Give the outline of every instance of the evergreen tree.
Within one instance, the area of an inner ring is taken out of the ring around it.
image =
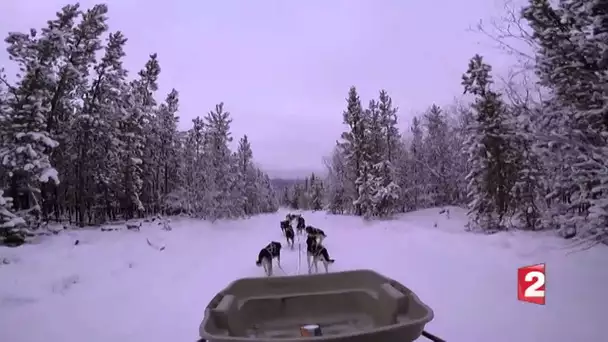
[[[346,201],[352,204],[342,209],[348,212],[353,212],[358,215],[362,215],[363,211],[362,206],[367,206],[370,200],[369,198],[370,192],[366,183],[370,165],[366,165],[365,153],[366,133],[366,120],[357,91],[355,87],[351,87],[348,94],[347,103],[347,108],[343,113],[343,121],[348,127],[348,131],[342,133],[340,142],[338,144],[339,152],[344,156],[346,177],[344,178],[347,182],[344,186],[344,196]]]
[[[328,208],[331,213],[338,214],[344,214],[350,206],[352,202],[348,196],[347,187],[349,185],[348,176],[348,172],[345,159],[340,148],[337,145],[332,152],[332,156],[325,161],[328,174],[326,181],[328,185],[326,189],[327,193],[326,196],[328,203]]]
[[[214,110],[210,111],[205,118],[205,133],[206,147],[205,151],[210,164],[211,187],[207,189],[212,195],[212,203],[207,203],[210,205],[208,217],[214,219],[238,216],[234,211],[231,204],[234,199],[231,191],[235,180],[235,175],[232,171],[231,166],[231,153],[228,145],[232,140],[230,129],[231,120],[230,113],[224,110],[224,103],[217,104]],[[239,210],[243,207],[239,200]]]
[[[509,210],[511,183],[512,178],[510,161],[512,161],[509,143],[504,137],[507,133],[506,120],[506,110],[500,95],[492,90],[491,66],[484,63],[481,55],[475,55],[470,61],[468,70],[463,76],[463,85],[466,93],[470,93],[476,97],[473,107],[475,117],[469,128],[469,137],[465,143],[469,152],[469,162],[471,170],[467,177],[469,184],[469,195],[471,199],[469,206],[472,223],[485,230],[492,230],[504,228],[504,220]]]
[[[244,215],[251,215],[257,212],[255,207],[259,205],[258,190],[256,187],[256,180],[257,174],[252,162],[253,156],[253,152],[249,141],[247,135],[244,135],[239,142],[237,154],[239,169],[239,179],[243,193],[242,195],[244,199],[243,208]]]
[[[412,121],[411,131],[412,135],[412,139],[409,150],[408,169],[408,176],[409,182],[407,195],[409,196],[408,207],[411,210],[416,210],[422,207],[426,204],[424,201],[424,195],[426,192],[426,178],[424,173],[422,164],[420,162],[423,158],[424,153],[423,146],[423,133],[421,121],[418,117],[414,117]]]
[[[432,105],[423,117],[427,133],[423,142],[424,148],[424,156],[422,161],[428,174],[427,181],[427,187],[429,204],[433,206],[440,206],[450,203],[451,192],[450,185],[448,181],[447,171],[450,167],[449,162],[450,160],[449,155],[450,151],[448,137],[448,128],[447,121],[441,109],[437,105]]]
[[[94,207],[93,203],[100,203],[100,210],[88,213],[94,222],[103,222],[108,219],[116,219],[115,212],[115,204],[117,199],[114,195],[114,191],[119,185],[118,161],[121,151],[117,142],[119,131],[114,123],[118,121],[117,114],[121,101],[120,93],[125,84],[127,73],[123,67],[121,59],[125,56],[124,47],[127,40],[120,31],[109,35],[104,55],[101,60],[94,68],[94,77],[86,93],[84,105],[81,110],[76,112],[71,123],[70,130],[74,133],[67,150],[69,154],[75,155],[78,162],[74,164],[73,172],[77,181],[75,185],[77,190],[75,197],[79,202],[77,219],[80,226],[85,225],[85,217],[88,208]]]
[[[173,89],[167,96],[164,103],[160,107],[157,114],[155,125],[157,129],[159,137],[159,144],[157,153],[160,164],[160,170],[158,171],[160,182],[161,193],[163,197],[167,196],[170,190],[176,187],[179,183],[178,172],[177,172],[179,161],[177,158],[177,153],[179,149],[177,125],[179,120],[177,115],[179,107],[179,96],[177,90]]]
[[[450,137],[449,142],[452,153],[451,182],[454,186],[455,191],[454,200],[454,204],[461,206],[468,204],[468,196],[466,176],[470,173],[471,167],[468,161],[468,152],[464,144],[468,132],[468,128],[473,121],[473,116],[472,111],[468,108],[459,106],[455,108],[454,121],[449,129],[450,131]]]
[[[59,182],[57,170],[51,165],[50,154],[59,144],[49,132],[48,121],[53,108],[49,100],[52,98],[55,84],[54,63],[61,59],[65,47],[51,35],[61,34],[72,29],[74,18],[79,15],[78,6],[66,6],[57,15],[57,19],[48,22],[48,29],[43,30],[40,37],[34,29],[28,34],[10,33],[5,41],[8,45],[7,50],[11,59],[17,62],[20,70],[23,70],[23,75],[13,87],[11,93],[6,100],[2,121],[4,128],[2,146],[0,150],[0,159],[9,179],[9,197],[13,198],[15,207],[33,224],[37,224],[43,206],[40,185],[49,181]]]
[[[379,114],[383,132],[384,142],[383,150],[384,154],[384,159],[391,163],[393,163],[396,158],[400,144],[400,139],[401,137],[397,126],[398,122],[397,113],[398,109],[393,106],[391,98],[385,90],[380,90],[378,105]]]
[[[583,2],[579,0],[569,1],[557,1],[555,7],[547,0],[530,0],[528,5],[522,10],[522,15],[528,22],[533,31],[533,37],[540,47],[537,58],[536,71],[542,85],[550,89],[553,95],[544,104],[541,127],[537,134],[535,148],[540,152],[545,164],[550,170],[549,191],[552,219],[548,224],[567,230],[574,228],[583,236],[601,237],[608,235],[606,228],[608,221],[608,171],[605,164],[608,157],[608,125],[606,119],[607,77],[604,71],[606,66],[605,47],[608,41],[606,37],[606,4],[602,1]]]
[[[324,185],[322,179],[318,177],[313,173],[310,178],[310,184],[309,196],[308,196],[310,200],[309,205],[309,209],[316,211],[324,209]]]
[[[392,100],[385,90],[381,90],[377,104],[377,111],[370,105],[370,113],[372,113],[373,121],[379,121],[379,128],[377,133],[375,123],[369,133],[380,137],[379,142],[374,143],[369,154],[371,160],[373,164],[371,185],[373,190],[374,215],[379,216],[385,216],[393,214],[397,210],[400,197],[401,188],[396,178],[397,174],[394,163],[399,145],[400,135],[397,125],[397,109],[392,106]],[[375,112],[377,112],[377,120]]]

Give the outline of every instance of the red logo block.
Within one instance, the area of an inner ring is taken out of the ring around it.
[[[517,293],[519,301],[541,305],[545,305],[545,295],[546,277],[545,264],[537,264],[519,268],[517,271]]]

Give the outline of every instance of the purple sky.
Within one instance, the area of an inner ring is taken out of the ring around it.
[[[233,117],[233,134],[236,140],[245,133],[250,137],[257,163],[274,176],[291,176],[323,169],[321,158],[329,153],[343,128],[342,115],[348,88],[356,84],[365,105],[382,88],[387,90],[400,110],[400,127],[406,129],[413,115],[433,104],[447,105],[461,95],[460,76],[466,70],[468,59],[476,52],[483,54],[499,73],[508,69],[508,59],[482,41],[483,37],[466,30],[480,19],[487,19],[500,13],[500,3],[493,0],[456,1],[452,0],[308,0],[304,1],[256,0],[207,1],[109,0],[111,30],[122,30],[128,38],[126,65],[133,75],[142,67],[150,53],[158,52],[162,70],[158,99],[162,99],[173,86],[180,92],[180,129],[187,129],[196,115],[203,116],[221,100]],[[67,1],[49,0],[1,0],[0,5],[0,32],[24,31],[31,27],[40,28]],[[0,65],[12,69],[4,51],[0,55]],[[97,1],[80,1],[85,8]]]

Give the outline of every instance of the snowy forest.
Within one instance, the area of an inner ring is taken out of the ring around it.
[[[351,214],[375,219],[429,207],[460,206],[469,208],[470,229],[491,232],[515,228],[529,230],[556,229],[563,237],[582,236],[601,241],[608,232],[608,86],[608,31],[608,14],[599,2],[530,0],[524,8],[516,8],[505,17],[507,30],[493,35],[503,49],[519,58],[521,71],[508,79],[498,76],[481,55],[474,55],[463,69],[462,90],[467,99],[451,105],[429,104],[428,110],[406,123],[398,122],[399,110],[388,92],[380,89],[374,98],[362,100],[355,86],[345,90],[346,104],[341,117],[345,128],[330,155],[323,158],[326,174],[311,174],[307,179],[275,192],[268,175],[254,164],[252,147],[246,135],[240,138],[237,151],[231,151],[230,114],[223,102],[193,121],[190,130],[178,131],[179,95],[175,89],[168,94],[156,94],[162,64],[155,53],[132,78],[122,64],[127,38],[119,31],[109,31],[107,6],[101,4],[85,10],[76,5],[65,6],[43,28],[24,33],[13,32],[5,39],[8,55],[21,72],[15,77],[0,76],[0,228],[25,227],[34,228],[48,221],[67,221],[81,226],[154,215],[186,214],[204,219],[238,218],[278,210],[279,205],[301,210],[326,210],[334,214]],[[514,38],[530,48],[532,55],[518,50],[506,40]]]
[[[174,89],[158,102],[156,93],[161,67],[159,58],[154,53],[133,78],[122,64],[127,38],[119,31],[109,31],[107,5],[98,5],[84,10],[78,5],[64,6],[42,29],[32,29],[28,32],[10,32],[5,40],[10,60],[17,64],[19,72],[14,82],[4,74],[0,76],[0,192],[0,228],[28,227],[35,228],[47,221],[67,221],[80,226],[100,224],[111,220],[137,218],[159,214],[169,215],[183,213],[206,219],[236,218],[278,210],[277,198],[267,175],[254,165],[252,148],[246,135],[240,138],[236,152],[229,149],[231,116],[222,102],[205,115],[194,119],[191,128],[184,132],[178,130],[179,94]]]
[[[518,57],[523,77],[498,78],[481,55],[474,55],[467,66],[463,64],[462,89],[471,101],[446,107],[430,104],[428,110],[412,120],[408,132],[400,132],[397,124],[398,110],[387,91],[380,91],[378,97],[365,102],[353,86],[348,92],[343,118],[346,129],[338,139],[333,152],[325,161],[328,173],[326,180],[312,176],[304,182],[282,192],[281,203],[295,208],[316,209],[323,207],[336,214],[353,214],[371,218],[380,217],[431,207],[451,205],[469,207],[470,229],[492,232],[514,228],[530,230],[555,229],[564,237],[578,236],[600,241],[606,237],[608,224],[608,72],[608,16],[603,2],[561,1],[531,0],[524,8],[512,8],[496,32],[485,31],[506,51]],[[534,54],[527,54],[516,48],[509,39],[518,41],[531,48]]]

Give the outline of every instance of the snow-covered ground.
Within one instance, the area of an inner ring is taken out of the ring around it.
[[[140,232],[126,231],[102,232],[98,230],[68,231],[36,244],[13,249],[0,247],[0,260],[5,259],[8,264],[0,264],[0,341],[20,342],[57,341],[67,342],[196,341],[204,307],[214,294],[236,278],[247,276],[261,276],[263,271],[254,264],[259,249],[272,240],[282,241],[278,222],[286,213],[281,212],[238,221],[210,223],[191,219],[173,219],[173,231],[163,231],[158,224],[146,223]],[[325,243],[336,262],[332,270],[370,268],[398,280],[413,290],[434,309],[435,319],[427,326],[427,330],[452,342],[492,341],[496,342],[529,341],[605,341],[605,313],[608,306],[608,266],[608,248],[599,247],[571,254],[565,249],[566,241],[544,234],[506,233],[484,236],[463,232],[464,213],[452,207],[451,219],[433,209],[407,214],[394,221],[364,222],[359,218],[304,212],[307,223],[325,230],[328,236]],[[520,266],[542,262],[547,263],[547,306],[519,303],[516,299],[516,269]],[[298,252],[286,250],[282,258],[283,269],[290,274],[298,273]],[[146,239],[166,249],[160,251],[149,246]]]

